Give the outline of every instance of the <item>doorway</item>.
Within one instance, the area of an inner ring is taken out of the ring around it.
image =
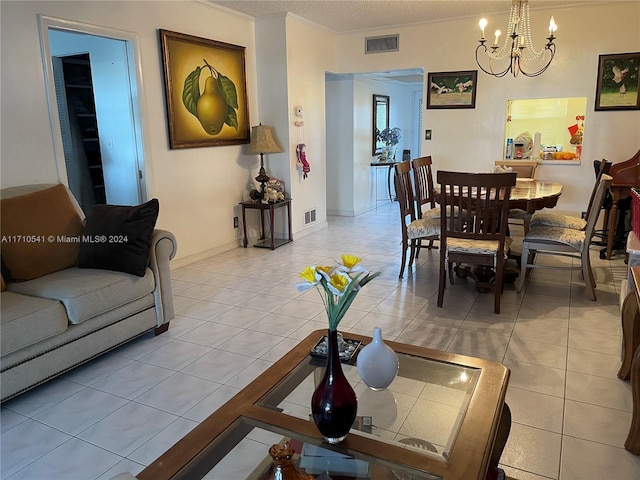
[[[80,54],[65,56],[54,56],[52,60],[57,102],[68,182],[68,186],[84,211],[89,212],[95,204],[107,204],[100,145],[100,141],[93,88],[90,54]]]
[[[135,35],[69,21],[40,16],[39,21],[53,139],[55,147],[58,179],[70,188],[87,214],[93,203],[107,203],[117,205],[137,205],[146,200],[144,165],[144,154],[138,92],[140,83],[137,73],[137,40]],[[65,70],[73,71],[74,79],[68,80]],[[83,138],[83,130],[94,135]],[[65,65],[73,62],[75,67],[65,69]],[[82,110],[82,120],[78,117],[77,108]],[[92,115],[94,125],[89,122]],[[100,175],[103,181],[101,188]]]

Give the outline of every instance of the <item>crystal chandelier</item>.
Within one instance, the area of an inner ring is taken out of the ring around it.
[[[485,28],[488,22],[484,17],[480,20],[479,25],[482,33],[475,54],[476,61],[481,70],[488,74],[501,78],[510,72],[516,77],[521,73],[528,77],[535,77],[545,72],[554,58],[556,47],[554,43],[555,38],[554,34],[557,28],[552,15],[549,25],[549,35],[546,39],[547,43],[541,51],[534,50],[530,29],[531,25],[528,0],[512,0],[507,31],[503,45],[498,45],[501,34],[500,30],[495,30],[495,39],[492,47],[486,47]],[[487,68],[482,65],[479,57],[486,57]]]

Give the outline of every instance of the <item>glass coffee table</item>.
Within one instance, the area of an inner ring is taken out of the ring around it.
[[[296,451],[293,463],[317,479],[364,478],[408,480],[427,479],[485,479],[489,465],[497,466],[496,452],[493,452],[501,421],[510,370],[500,363],[394,342],[387,342],[398,354],[400,365],[398,376],[385,391],[372,391],[360,380],[356,367],[357,355],[342,366],[358,397],[358,416],[347,439],[337,446],[324,443],[310,416],[311,396],[324,371],[324,360],[312,357],[309,352],[327,332],[320,330],[314,332],[139,474],[139,480],[178,479],[266,479],[272,460],[268,453],[271,445],[288,441]],[[343,337],[367,344],[372,339],[346,332]],[[502,450],[507,437],[499,439],[496,450]]]

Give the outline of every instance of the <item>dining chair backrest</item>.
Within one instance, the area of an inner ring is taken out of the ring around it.
[[[448,269],[450,281],[453,285],[453,264],[466,263],[493,268],[495,273],[494,312],[500,314],[500,299],[504,278],[504,269],[505,259],[508,248],[505,248],[511,189],[516,183],[516,173],[471,173],[442,171],[437,172],[437,180],[440,186],[439,201],[441,210],[440,257],[440,269],[437,305],[442,308],[446,281],[444,272]]]
[[[602,175],[607,173],[611,167],[612,163],[607,161],[603,159],[602,161],[594,160],[595,179],[595,183],[591,193],[584,219],[587,219],[593,207],[596,194],[597,190],[599,186]]]
[[[406,226],[417,218],[415,204],[415,198],[411,176],[411,163],[408,161],[394,164],[395,171],[394,180],[397,200],[399,204],[403,233],[403,239],[406,235]]]
[[[604,199],[613,180],[613,177],[604,173],[601,173],[597,188],[594,196],[589,214],[587,217],[587,224],[585,228],[585,248],[587,248],[594,234],[596,225]]]
[[[432,171],[432,160],[431,156],[425,156],[411,160],[411,164],[415,186],[416,212],[418,218],[422,218],[422,208],[424,204],[430,209],[436,208],[435,193]]]
[[[441,224],[442,236],[472,239],[497,240],[503,242],[506,231],[509,208],[509,200],[511,189],[516,183],[516,173],[474,173],[438,171],[437,180],[440,186]]]
[[[495,162],[495,165],[500,167],[509,168],[516,173],[518,178],[535,178],[536,168],[537,170],[538,163],[537,161],[515,160],[500,160]]]

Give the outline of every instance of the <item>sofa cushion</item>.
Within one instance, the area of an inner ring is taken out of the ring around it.
[[[10,273],[11,279],[18,281],[30,280],[75,265],[80,247],[79,241],[83,228],[83,222],[76,203],[72,198],[70,193],[64,185],[57,185],[38,191],[9,198],[3,198],[0,202],[1,213],[0,226],[2,233],[1,253],[3,261]]]
[[[155,285],[153,273],[148,269],[143,277],[108,270],[88,269],[81,269],[74,267],[26,282],[8,283],[8,290],[27,295],[37,296],[60,301],[64,305],[70,322],[77,324],[149,294],[153,292]]]
[[[64,307],[59,301],[23,295],[14,292],[4,291],[1,297],[2,308],[0,346],[2,357],[30,345],[63,332],[67,329],[68,321]]]
[[[92,213],[87,219],[78,259],[78,266],[82,268],[93,268],[113,270],[129,273],[139,276],[144,276],[148,263],[151,238],[159,212],[159,204],[157,198],[143,204],[134,207],[107,205],[96,205]]]

